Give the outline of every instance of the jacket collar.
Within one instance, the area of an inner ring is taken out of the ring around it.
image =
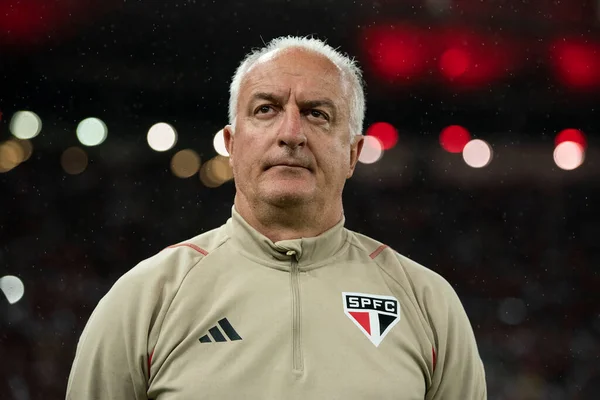
[[[236,243],[236,247],[243,253],[249,257],[272,266],[279,266],[288,269],[290,265],[290,261],[293,255],[302,270],[311,265],[315,267],[330,258],[335,256],[347,246],[348,231],[344,227],[345,219],[344,215],[337,224],[325,232],[315,237],[293,239],[274,242],[250,226],[236,210],[234,205],[232,209],[232,216],[227,222],[225,228],[228,236]],[[295,253],[289,255],[290,251]]]

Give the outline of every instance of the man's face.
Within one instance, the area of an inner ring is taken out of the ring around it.
[[[237,106],[236,129],[233,135],[229,125],[224,130],[226,145],[229,152],[237,190],[249,203],[262,202],[279,207],[311,204],[322,206],[340,200],[345,181],[352,175],[362,146],[362,137],[352,139],[349,133],[349,113],[348,94],[340,72],[336,66],[324,57],[301,49],[288,49],[281,52],[271,53],[254,65],[246,75],[241,85]]]

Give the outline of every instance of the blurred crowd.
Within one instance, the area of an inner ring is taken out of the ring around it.
[[[524,186],[489,185],[466,189],[437,181],[424,171],[404,186],[349,181],[344,195],[347,227],[378,239],[442,275],[455,287],[471,319],[487,374],[489,400],[596,399],[600,386],[600,287],[597,215],[593,205],[600,201],[600,187],[595,183],[546,187],[540,182]],[[165,166],[149,163],[123,170],[108,169],[100,162],[92,163],[82,175],[68,176],[48,161],[58,154],[39,154],[9,173],[0,175],[0,275],[17,275],[25,285],[25,296],[14,305],[0,297],[0,387],[1,399],[63,399],[78,338],[94,307],[119,276],[141,261],[167,246],[221,225],[230,216],[233,197],[233,182],[211,190],[202,186],[197,178],[176,179]]]

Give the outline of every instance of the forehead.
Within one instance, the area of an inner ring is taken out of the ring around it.
[[[280,51],[275,51],[262,56],[248,71],[242,82],[240,90],[240,99],[249,96],[254,92],[267,90],[272,92],[291,93],[299,97],[325,96],[330,97],[336,102],[341,103],[345,93],[345,87],[342,72],[337,66],[324,56],[302,49],[287,49]]]

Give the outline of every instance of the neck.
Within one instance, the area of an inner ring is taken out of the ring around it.
[[[252,204],[237,193],[235,200],[235,208],[248,224],[273,242],[284,240],[296,239],[304,237],[315,237],[335,226],[341,219],[343,215],[341,200],[338,205],[321,207],[315,206],[302,205],[291,207],[280,207],[268,204]]]

